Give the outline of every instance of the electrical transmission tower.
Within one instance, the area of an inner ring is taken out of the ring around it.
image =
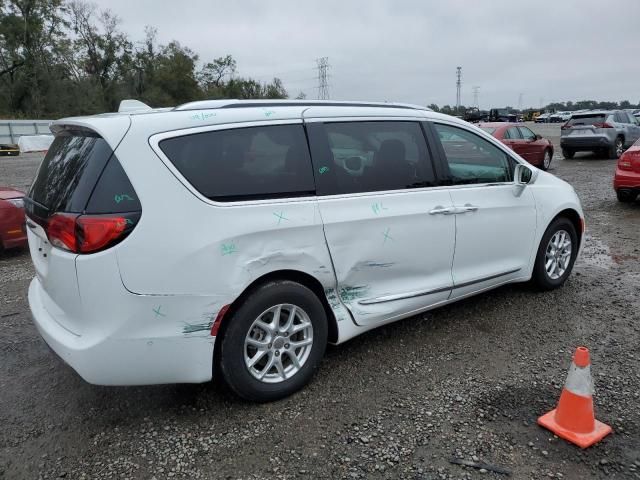
[[[327,73],[330,66],[328,62],[328,57],[321,57],[316,60],[317,64],[318,74],[318,99],[323,100],[327,100],[330,98],[328,80],[327,82],[328,75]]]
[[[456,78],[457,76],[456,87],[457,91],[456,96],[456,111],[458,111],[460,107],[461,103],[461,89],[462,81],[461,83],[462,73],[462,67],[458,66],[456,70]]]
[[[473,105],[477,108],[479,109],[479,93],[480,87],[478,86],[474,86],[472,87],[473,95]]]

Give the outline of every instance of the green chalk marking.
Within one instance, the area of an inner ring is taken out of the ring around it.
[[[221,253],[223,256],[232,254],[237,252],[237,249],[235,244],[234,243],[226,244],[223,243],[221,246]]]
[[[272,213],[278,218],[278,223],[277,223],[279,226],[282,220],[286,220],[289,221],[289,219],[285,217],[282,211],[278,213],[276,212]]]
[[[119,204],[121,202],[124,200],[133,201],[134,199],[130,196],[126,194],[119,194],[121,195],[116,194],[114,197],[115,202]]]
[[[383,239],[383,244],[384,244],[389,240],[393,241],[393,238],[389,235],[390,229],[391,228],[387,228],[385,232],[383,232],[384,240]]]
[[[160,311],[161,309],[161,305],[160,305],[156,308],[158,309],[152,309],[155,314],[155,318],[158,318],[159,316],[166,317],[166,314],[165,314]]]
[[[381,202],[379,203],[377,202],[373,204],[372,205],[371,207],[374,213],[374,214],[378,215],[381,211],[386,210],[388,210],[388,208],[384,207],[382,203]]]
[[[212,113],[208,113],[200,112],[201,113],[197,113],[190,116],[190,119],[195,120],[199,120],[203,121],[212,117],[216,117],[216,113],[210,112]]]
[[[323,174],[329,171],[329,167],[325,166],[319,168],[319,173],[322,174]]]

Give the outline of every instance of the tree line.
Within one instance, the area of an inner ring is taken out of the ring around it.
[[[541,108],[529,108],[521,110],[523,111],[529,111],[552,112],[561,111],[592,110],[599,109],[604,110],[627,109],[640,109],[640,102],[637,104],[633,104],[627,100],[619,101],[621,102],[608,101],[580,100],[582,101],[553,102]],[[463,115],[470,108],[462,105],[459,107],[447,105],[440,107],[436,104],[431,103],[428,107],[437,112],[452,115]],[[510,106],[502,107],[496,106],[490,108],[504,108],[510,111],[518,112],[520,110]]]
[[[266,83],[238,75],[236,62],[230,54],[202,62],[194,51],[174,40],[164,45],[158,42],[156,29],[146,26],[143,38],[134,40],[122,31],[120,18],[108,10],[98,10],[95,5],[81,0],[0,0],[0,117],[22,118],[56,118],[72,115],[83,115],[117,110],[119,102],[125,98],[135,98],[155,107],[171,106],[194,100],[217,98],[287,98],[287,92],[279,78]]]

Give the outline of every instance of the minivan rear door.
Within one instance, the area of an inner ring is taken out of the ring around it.
[[[339,299],[346,305],[358,325],[371,325],[413,313],[448,299],[452,285],[451,267],[455,240],[455,224],[449,192],[446,188],[434,188],[435,175],[420,122],[409,119],[377,119],[313,118],[306,121],[315,173],[319,206],[327,242],[336,276]]]

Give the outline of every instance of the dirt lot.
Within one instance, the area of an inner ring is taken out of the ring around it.
[[[370,332],[342,346],[330,348],[321,369],[310,386],[291,398],[264,406],[244,403],[214,384],[123,388],[92,387],[48,350],[31,323],[25,294],[33,272],[27,251],[4,253],[0,262],[0,478],[396,478],[429,479],[503,477],[450,464],[450,457],[476,459],[512,470],[514,478],[640,478],[640,202],[627,206],[618,203],[610,185],[615,163],[579,153],[572,161],[562,160],[557,149],[551,172],[575,185],[586,210],[588,242],[569,282],[560,290],[542,295],[523,285],[510,286]],[[598,418],[612,425],[616,433],[584,452],[558,439],[535,424],[536,417],[554,406],[562,388],[573,348],[581,343],[591,348]],[[0,158],[0,183],[27,187],[40,159],[38,155],[25,158]],[[558,143],[559,126],[543,125],[532,128]]]

